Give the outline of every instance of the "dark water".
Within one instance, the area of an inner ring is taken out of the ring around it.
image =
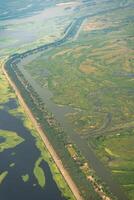
[[[15,99],[11,98],[10,97],[9,101],[4,104],[4,109],[5,110],[9,111],[7,110],[11,109],[15,109],[19,106],[18,105]],[[3,104],[0,104],[1,105],[3,105]]]
[[[5,150],[4,152],[0,153],[0,172],[6,171],[7,170],[8,171],[8,175],[0,186],[0,200],[56,200],[64,200],[66,199],[62,197],[62,195],[53,179],[49,166],[46,161],[42,161],[41,165],[40,165],[44,171],[46,180],[46,184],[44,188],[42,189],[38,184],[35,177],[34,178],[33,171],[34,165],[37,159],[39,158],[40,154],[39,150],[36,148],[35,144],[35,140],[33,136],[31,134],[28,129],[27,129],[23,126],[22,119],[14,117],[8,113],[7,109],[2,109],[4,110],[0,110],[0,129],[5,130],[13,131],[17,132],[19,136],[26,140],[14,148],[12,149]],[[28,174],[30,178],[28,182],[24,183],[21,177],[21,176],[27,174]],[[13,101],[9,101],[11,102],[8,102],[8,107],[9,105],[13,108],[12,102],[13,104]],[[14,167],[10,167],[8,166],[12,163],[16,163]],[[5,103],[5,108],[7,108],[7,103],[6,105]],[[32,185],[36,183],[36,186]]]
[[[6,139],[0,136],[0,143],[3,143],[5,140]]]

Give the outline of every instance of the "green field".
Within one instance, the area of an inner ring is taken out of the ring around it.
[[[133,130],[134,126],[134,103],[134,91],[133,87],[134,83],[134,74],[133,49],[134,43],[133,38],[134,30],[132,25],[133,15],[133,7],[129,6],[122,9],[114,9],[110,12],[105,13],[86,19],[79,34],[76,38],[62,46],[49,51],[43,54],[25,66],[25,67],[39,84],[43,87],[47,87],[53,92],[53,101],[59,105],[68,105],[74,108],[76,112],[68,114],[67,118],[73,125],[78,134],[87,139],[105,165],[108,166],[116,180],[121,184],[131,200],[134,198],[134,163],[134,147],[134,134]],[[118,7],[120,3],[127,5],[133,1],[121,1],[113,2],[114,7]]]

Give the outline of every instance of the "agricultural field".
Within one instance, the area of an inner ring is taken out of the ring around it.
[[[134,148],[134,134],[133,130],[134,126],[134,87],[134,66],[133,57],[134,53],[133,48],[134,44],[133,35],[134,37],[133,21],[134,17],[133,12],[133,5],[131,0],[129,1],[107,1],[107,3],[102,2],[101,6],[98,0],[95,5],[88,8],[92,8],[99,13],[97,14],[86,18],[82,24],[78,32],[73,39],[60,46],[43,53],[24,66],[25,69],[42,88],[47,88],[53,93],[51,100],[57,105],[61,107],[68,106],[73,109],[73,112],[67,113],[65,117],[68,122],[72,125],[75,132],[95,151],[99,158],[103,161],[104,165],[110,169],[112,174],[115,179],[121,186],[130,200],[134,199],[134,164]],[[87,8],[83,6],[78,15],[83,15]],[[111,10],[106,13],[106,8],[111,4]],[[89,1],[85,1],[86,5],[90,4]]]

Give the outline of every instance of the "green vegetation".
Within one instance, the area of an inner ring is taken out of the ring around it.
[[[16,109],[9,110],[9,113],[17,117],[17,116],[21,116],[22,119],[25,126],[31,133],[34,137],[36,142],[36,145],[40,152],[41,153],[42,161],[43,163],[43,160],[48,162],[49,166],[50,166],[51,172],[57,184],[61,191],[63,196],[67,197],[68,199],[75,200],[74,196],[71,191],[69,187],[56,166],[55,162],[53,160],[48,151],[44,146],[44,144],[41,140],[37,133],[33,124],[29,118],[27,116],[23,108],[19,104],[17,100],[18,106]],[[4,104],[3,103],[7,102],[11,98],[16,98],[16,96],[14,92],[9,85],[9,84],[2,71],[1,66],[0,67],[0,103]],[[13,148],[17,145],[21,144],[24,140],[17,135],[17,134],[13,132],[0,130],[0,137],[6,138],[5,139],[4,145],[3,143],[0,143],[0,147],[2,147],[1,152],[5,149],[9,148]],[[6,171],[7,172],[3,172],[0,176],[0,183],[3,181],[6,176],[7,176],[8,172]],[[24,181],[28,181],[29,180],[29,176],[30,175],[26,174],[22,176],[22,180]],[[15,156],[16,154],[17,153],[13,151],[11,154],[11,156]],[[13,167],[14,167],[16,163],[12,163],[8,166]],[[39,181],[41,184],[44,182],[39,180]],[[3,61],[2,59],[0,65],[4,62]],[[1,106],[1,109],[3,109],[3,106]],[[33,184],[33,186],[36,186],[36,184]],[[36,164],[40,164],[38,163],[36,162]],[[36,169],[39,167],[37,165],[37,167]],[[38,171],[34,172],[36,173]],[[38,178],[38,173],[37,176]],[[45,175],[44,178],[45,180]]]
[[[40,165],[42,161],[42,157],[41,157],[36,161],[35,165],[34,170],[33,172],[37,180],[39,185],[43,188],[45,185],[45,175],[43,170],[40,166]]]
[[[5,137],[5,141],[1,143],[0,144],[0,152],[1,152],[7,149],[16,147],[18,145],[24,141],[24,139],[17,135],[17,133],[9,131],[1,130],[0,131],[0,137],[1,135],[4,139]]]
[[[37,140],[36,144],[38,149],[41,151],[41,155],[42,157],[49,165],[54,179],[61,191],[64,196],[68,199],[75,200],[75,199],[71,191],[63,177],[57,167],[54,161],[47,150],[44,146],[44,145],[41,140]]]
[[[17,153],[13,152],[12,151],[11,156],[15,156],[16,154]]]
[[[132,22],[133,14],[133,9],[131,6],[127,6],[122,9],[117,8],[122,1],[118,1],[113,3],[115,9],[106,13],[104,12],[97,16],[97,15],[86,20],[81,29],[80,33],[75,40],[71,41],[60,47],[55,48],[43,54],[24,67],[42,87],[48,87],[53,93],[52,101],[59,105],[67,105],[72,107],[75,109],[74,113],[69,113],[66,118],[73,125],[76,132],[88,141],[107,167],[108,166],[116,180],[121,184],[130,199],[134,198],[133,188],[134,180],[133,166],[134,158],[133,156],[134,152],[133,146],[134,136],[133,130],[134,124],[133,111],[134,109],[133,98],[134,100],[133,91],[134,64],[133,59],[133,45],[134,47]],[[129,5],[132,1],[128,0],[121,4],[123,5]],[[48,137],[52,140],[54,139],[52,132]],[[58,144],[55,140],[53,144],[57,148]],[[101,9],[104,5],[97,4],[96,7],[100,5]],[[69,157],[65,154],[66,159]],[[42,124],[41,120],[38,121]],[[62,133],[59,137],[62,137]],[[72,154],[72,149],[70,153]]]
[[[0,103],[6,102],[11,98],[15,98],[16,96],[15,94],[9,85],[8,80],[7,82],[6,78],[3,73],[2,68],[1,69],[3,62],[4,64],[4,59],[2,60],[1,58],[0,63]],[[2,106],[1,107],[2,109]]]
[[[114,177],[117,178],[118,181],[122,186],[127,193],[131,200],[134,189],[134,183],[133,185],[134,176],[134,163],[133,165],[134,155],[133,153],[134,149],[134,131],[130,132],[132,131],[125,132],[127,131],[121,131],[116,134],[117,135],[103,136],[99,137],[95,139],[94,144],[96,148],[96,151],[98,155],[103,161],[106,165],[108,165],[112,172]]]
[[[23,175],[22,174],[22,179],[24,182],[28,182],[29,179],[29,175],[27,174]]]
[[[34,169],[35,173],[37,177],[38,183],[43,183],[45,180],[45,176],[44,171],[43,174],[43,178],[38,176],[40,175],[36,172],[40,167],[40,163],[44,161],[43,160],[48,163],[54,179],[56,183],[61,191],[63,195],[64,196],[68,199],[75,200],[74,196],[71,191],[65,180],[61,174],[55,163],[50,154],[37,134],[33,125],[30,120],[27,120],[27,118],[23,113],[24,119],[24,123],[27,128],[31,130],[32,135],[36,138],[36,146],[40,151],[41,154],[38,160],[36,161]],[[23,112],[23,107],[22,110]],[[40,180],[43,179],[44,179],[44,180]],[[40,173],[41,174],[42,172]]]
[[[13,167],[15,166],[15,163],[12,163],[8,166]]]
[[[60,157],[64,165],[69,172],[71,176],[77,184],[78,187],[82,194],[85,199],[92,198],[96,200],[100,198],[97,193],[96,194],[92,185],[87,179],[85,175],[82,171],[79,166],[79,163],[75,162],[71,157],[68,151],[65,147],[68,142],[66,133],[64,132],[63,131],[59,125],[55,120],[51,113],[49,113],[44,104],[39,97],[30,84],[27,83],[27,87],[25,87],[25,83],[27,82],[23,75],[15,65],[14,68],[15,69],[9,68],[8,69],[8,65],[6,65],[6,69],[10,75],[10,76],[14,82],[15,82],[27,104],[33,113],[38,123],[42,128],[51,142],[56,151]],[[28,94],[32,93],[32,95]],[[52,122],[50,125],[50,121]],[[19,80],[18,78],[19,75]]]
[[[104,15],[90,19],[84,24],[83,29],[76,41],[50,51],[28,64],[26,68],[32,75],[43,87],[47,85],[54,92],[53,101],[61,105],[70,105],[76,108],[84,109],[84,116],[78,112],[71,120],[76,124],[77,131],[86,133],[100,128],[107,118],[107,113],[111,113],[112,117],[111,126],[121,123],[123,124],[130,121],[133,115],[132,111],[133,105],[133,63],[132,59],[133,53],[132,48],[127,41],[131,40],[132,31],[130,26],[131,24],[132,8],[126,8],[125,10],[115,11],[109,13],[106,20],[105,15]],[[113,22],[113,16],[117,17],[116,21]],[[124,21],[130,18],[130,22],[126,23]],[[46,70],[48,76],[44,76]]]
[[[133,155],[134,151],[133,146],[134,137],[133,128],[134,127],[133,114],[134,107],[133,100],[133,79],[134,75],[133,64],[133,29],[132,25],[133,13],[133,6],[131,6],[132,0],[128,0],[98,2],[89,9],[94,11],[98,10],[98,15],[88,18],[82,26],[79,35],[76,36],[73,41],[66,43],[65,45],[46,52],[27,65],[26,68],[37,82],[43,87],[48,87],[53,93],[53,102],[60,105],[67,105],[74,108],[74,113],[68,113],[66,119],[74,126],[73,128],[94,150],[107,167],[109,167],[115,178],[122,186],[128,195],[129,199],[133,199],[134,195],[134,182],[133,163],[134,159]],[[56,122],[53,116],[47,109],[37,94],[27,81],[21,72],[20,72],[15,65],[14,70],[8,68],[8,72],[19,89],[26,102],[32,111],[42,129],[46,130],[46,134],[62,160],[64,165],[70,173],[79,188],[85,199],[91,198],[96,199],[100,198],[94,192],[92,185],[86,179],[84,174],[88,173],[87,165],[83,165],[73,160],[77,155],[74,148],[66,148],[69,142],[67,133],[64,133],[62,129]],[[49,154],[45,149],[38,138],[35,143],[42,153],[35,164],[34,173],[40,186],[44,188],[45,182],[45,175],[40,165],[43,160],[47,160],[52,171],[55,172],[53,175],[62,192],[68,197],[72,195],[70,191]],[[8,98],[10,94],[10,90],[4,90],[5,87],[2,88],[3,93],[2,102]],[[32,131],[33,135],[37,138],[35,134],[34,129],[29,122],[23,117],[25,125],[29,127]],[[83,6],[81,10],[74,16],[78,17],[87,11],[87,7]],[[20,108],[9,112],[17,116],[23,112]],[[104,11],[110,8],[108,12]]]
[[[2,184],[2,183],[8,174],[8,171],[6,171],[0,174],[0,184]]]

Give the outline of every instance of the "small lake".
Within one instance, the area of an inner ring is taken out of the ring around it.
[[[43,200],[65,200],[57,186],[54,180],[48,164],[46,161],[42,161],[40,165],[45,173],[46,183],[45,187],[43,189],[39,186],[35,177],[33,173],[34,165],[36,161],[40,156],[40,152],[37,148],[35,144],[35,139],[26,127],[24,127],[22,119],[19,117],[15,117],[8,113],[7,107],[12,109],[17,106],[16,102],[12,99],[7,103],[5,104],[5,108],[2,110],[0,110],[0,129],[5,130],[17,132],[17,134],[25,140],[25,141],[20,144],[14,148],[8,149],[0,153],[0,160],[3,162],[0,162],[0,172],[8,171],[8,174],[0,186],[0,199],[3,200],[38,200],[36,199]],[[24,183],[21,176],[26,174],[30,175],[29,181]],[[3,142],[3,138],[0,136],[0,142]],[[12,167],[8,166],[13,163],[16,164]]]

